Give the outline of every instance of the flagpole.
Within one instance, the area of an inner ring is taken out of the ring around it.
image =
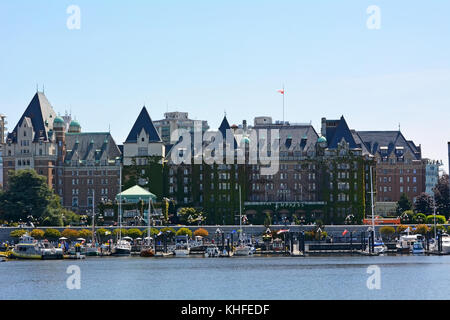
[[[283,99],[283,124],[284,126],[285,116],[285,88],[283,83],[283,95],[282,93]]]

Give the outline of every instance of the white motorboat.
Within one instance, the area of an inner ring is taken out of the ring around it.
[[[38,242],[32,237],[26,234],[20,238],[20,242],[15,246],[11,252],[10,258],[23,259],[40,259],[44,260],[55,259],[63,259],[63,250],[60,248],[56,248],[51,245],[48,241]]]
[[[215,245],[211,245],[207,247],[205,253],[205,257],[220,257],[220,252],[219,248]]]
[[[404,235],[401,235],[399,240],[398,240],[396,245],[397,249],[398,252],[403,253],[408,253],[412,252],[413,247],[414,243],[418,240],[418,235],[410,235],[408,231],[408,234]]]
[[[450,235],[449,235],[445,233],[441,235],[442,239],[442,252],[445,254],[449,254],[450,252]]]
[[[189,255],[190,254],[189,239],[187,235],[183,236],[177,236],[175,241],[176,241],[175,245],[174,254],[176,257],[185,257]]]
[[[236,247],[234,254],[236,256],[249,256],[251,251],[251,250],[250,246],[243,244]]]
[[[374,244],[374,253],[380,254],[386,252],[387,250],[387,248],[383,241],[375,241]]]

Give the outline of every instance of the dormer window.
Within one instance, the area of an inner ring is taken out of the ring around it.
[[[141,141],[144,142],[145,142],[145,138],[142,138]]]

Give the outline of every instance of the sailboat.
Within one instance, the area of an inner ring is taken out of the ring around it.
[[[96,245],[95,232],[95,189],[93,189],[93,193],[92,216],[92,237],[91,244],[85,246],[85,252],[86,256],[96,256],[100,254],[99,249]]]
[[[131,255],[131,243],[124,239],[122,239],[121,227],[122,229],[122,203],[121,199],[122,187],[122,167],[120,167],[120,183],[119,204],[119,238],[116,244],[112,249],[112,255],[121,256],[127,256]]]
[[[148,242],[146,247],[142,248],[140,255],[142,257],[151,257],[155,256],[156,249],[155,246],[155,241],[153,241],[153,249],[151,246],[151,239],[152,241],[151,234],[151,221],[150,223],[151,215],[151,198],[149,198],[148,218],[147,220],[148,224],[147,231],[147,237],[146,239]]]
[[[373,236],[375,237],[376,233],[375,224],[374,217],[375,219],[374,212],[374,205],[375,207],[374,200],[373,179],[373,167],[370,167],[370,171],[371,195],[371,206],[372,220],[372,224]],[[373,238],[374,244],[373,250],[375,254],[380,254],[386,251],[388,249],[387,248],[382,241],[376,241]],[[369,248],[367,248],[366,251],[369,252]]]
[[[240,244],[236,248],[234,254],[236,256],[249,256],[251,252],[251,247],[245,244],[243,240],[242,220],[242,207],[241,190],[241,186],[239,186],[239,192],[240,212],[240,227],[239,240]]]

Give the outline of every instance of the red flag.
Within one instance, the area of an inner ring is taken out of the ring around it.
[[[284,95],[285,94],[285,90],[283,89],[278,90],[276,91]]]
[[[344,233],[343,231],[342,236],[345,236],[349,231],[348,230],[344,230]]]

